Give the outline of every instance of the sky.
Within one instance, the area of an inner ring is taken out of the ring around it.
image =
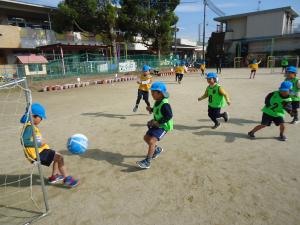
[[[185,38],[191,40],[197,41],[199,36],[199,25],[203,26],[202,22],[203,18],[203,0],[181,0],[180,5],[176,8],[175,12],[179,19],[177,26],[179,28],[179,32],[177,34],[177,38]],[[258,0],[210,0],[227,15],[237,14],[241,13],[257,11],[258,5]],[[260,9],[263,10],[287,6],[292,6],[300,15],[300,0],[261,0]],[[206,39],[210,36],[211,32],[215,31],[217,23],[212,20],[218,16],[209,9],[207,10],[206,29]],[[27,2],[51,6],[56,6],[61,0],[22,0],[23,2]],[[300,25],[300,17],[294,21]]]

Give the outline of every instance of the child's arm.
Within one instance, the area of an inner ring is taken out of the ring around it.
[[[206,90],[204,94],[200,97],[199,96],[198,101],[202,101],[204,99],[208,97],[208,91]]]
[[[274,93],[272,93],[274,92],[270,93],[266,96],[265,100],[265,104],[267,108],[268,107],[271,105],[270,100],[272,97]]]
[[[172,119],[173,116],[171,106],[167,103],[165,104],[161,107],[161,112],[163,116],[164,117],[160,120],[158,121],[153,120],[149,121],[148,126],[153,127],[158,127],[162,124],[166,123],[167,122],[171,119]]]
[[[221,87],[219,89],[219,94],[224,96],[227,103],[229,106],[231,103],[230,98],[228,93]]]
[[[161,107],[161,112],[163,116],[163,118],[157,122],[160,124],[163,124],[167,122],[171,119],[172,119],[173,115],[172,110],[170,104],[166,103]]]

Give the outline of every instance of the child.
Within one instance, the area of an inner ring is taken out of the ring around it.
[[[206,61],[202,61],[200,65],[201,75],[204,76],[206,67],[205,62]]]
[[[282,73],[285,73],[286,72],[286,68],[287,68],[289,63],[287,58],[285,57],[283,57],[282,61],[281,59]]]
[[[185,62],[181,62],[179,69],[180,68],[178,79],[178,82],[180,85],[183,78],[184,74],[185,73],[187,72],[187,69],[184,63]]]
[[[252,63],[249,64],[250,69],[251,67],[250,79],[252,79],[252,75],[253,75],[253,79],[255,78],[256,72],[260,63],[261,63],[261,59],[258,63],[255,58],[252,62]]]
[[[290,66],[286,68],[286,81],[290,81],[293,84],[291,94],[290,94],[292,101],[291,106],[292,104],[292,111],[291,115],[293,116],[293,120],[292,120],[291,124],[295,124],[299,123],[298,114],[298,109],[300,105],[300,98],[299,94],[300,86],[300,81],[298,77],[297,76],[297,68],[293,66]]]
[[[216,66],[217,74],[221,73],[222,61],[222,57],[219,55],[217,55],[216,58]]]
[[[176,63],[175,70],[175,80],[177,83],[181,72],[181,68],[178,63]]]
[[[44,107],[38,103],[34,103],[31,107],[32,117],[33,115],[33,122],[34,126],[27,120],[27,113],[21,118],[21,123],[26,123],[22,138],[22,141],[25,148],[25,152],[26,156],[32,163],[37,160],[35,149],[35,145],[33,139],[33,132],[32,128],[34,127],[38,149],[41,162],[42,165],[49,167],[53,161],[52,176],[48,178],[48,183],[53,184],[63,180],[64,185],[70,188],[78,185],[80,180],[76,180],[71,176],[69,176],[66,170],[64,163],[64,159],[62,155],[53,150],[46,144],[42,138],[41,132],[37,126],[38,126],[43,119],[46,119],[46,113]]]
[[[148,144],[148,153],[145,159],[136,163],[141,168],[146,169],[150,168],[151,160],[157,158],[163,150],[162,148],[157,146],[157,142],[161,140],[165,135],[169,131],[173,130],[173,121],[172,117],[173,117],[171,106],[169,105],[168,100],[169,95],[167,91],[166,85],[162,82],[154,82],[150,88],[152,96],[155,101],[153,108],[147,105],[147,109],[149,112],[153,112],[153,120],[149,121],[147,125],[149,129],[148,130],[144,137],[144,141]]]
[[[221,108],[225,107],[227,102],[228,105],[232,104],[231,103],[229,97],[229,96],[222,87],[218,84],[217,80],[218,78],[216,73],[211,72],[207,74],[207,81],[209,85],[206,89],[205,93],[202,97],[198,98],[198,102],[206,98],[208,98],[208,115],[213,122],[214,122],[214,127],[213,125],[212,129],[215,129],[220,126],[220,122],[216,119],[223,117],[226,123],[228,120],[228,114],[227,112],[221,113]]]
[[[138,94],[135,107],[133,108],[133,112],[136,112],[137,110],[141,99],[143,98],[148,108],[149,106],[150,108],[149,95],[149,89],[151,85],[152,81],[152,75],[151,77],[150,72],[151,68],[147,65],[144,65],[142,71],[143,69],[143,73],[140,77],[140,80],[136,82],[139,84]]]
[[[262,110],[263,112],[261,124],[252,129],[248,134],[249,137],[254,139],[255,137],[255,133],[260,130],[266,127],[266,126],[270,126],[273,121],[277,127],[278,125],[280,129],[280,133],[279,140],[284,141],[288,140],[284,134],[285,128],[284,121],[285,111],[291,112],[291,108],[289,103],[291,99],[289,95],[292,87],[292,83],[288,81],[283,81],[285,82],[282,82],[278,91],[275,91],[271,93],[269,93],[265,99],[265,105],[263,109]]]

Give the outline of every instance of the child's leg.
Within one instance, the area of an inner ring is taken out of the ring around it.
[[[217,115],[216,117],[217,114],[215,109],[209,107],[208,111],[208,115],[210,119],[214,122],[215,125],[219,125],[219,123],[217,119]]]
[[[149,92],[144,92],[143,94],[143,98],[146,104],[146,105],[150,107],[151,106],[149,100]]]
[[[299,102],[297,101],[293,101],[292,104],[292,109],[293,119],[292,123],[297,123],[299,121],[298,114]]]
[[[285,128],[284,122],[283,124],[282,122],[279,126],[280,132],[280,136],[284,136]]]
[[[59,153],[55,153],[53,165],[53,174],[51,175],[55,175],[59,173],[58,172],[54,170],[57,168],[61,175],[64,175],[62,176],[67,177],[68,175],[66,169],[64,165],[64,160],[63,156]]]
[[[253,75],[253,79],[254,79],[256,74],[256,70],[254,70]]]
[[[149,159],[149,162],[152,158],[155,151],[155,148],[158,140],[156,140],[158,139],[152,136],[150,136],[146,134],[144,137],[144,141],[148,144],[148,150],[147,157],[146,157],[148,161]]]
[[[138,94],[136,102],[137,107],[139,105],[140,101],[141,100],[143,96],[140,90],[138,90]]]
[[[253,128],[253,129],[249,132],[253,134],[262,129],[266,127],[266,125],[257,125],[257,126]]]

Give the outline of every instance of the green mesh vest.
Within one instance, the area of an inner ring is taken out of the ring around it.
[[[275,91],[273,95],[270,100],[270,106],[263,106],[265,107],[261,110],[265,113],[273,117],[284,117],[285,115],[285,111],[283,105],[284,102],[289,102],[293,99],[289,98],[287,98],[285,99],[281,97],[279,91]]]
[[[291,95],[292,101],[300,101],[299,92],[298,84],[299,78],[297,77],[293,78],[295,79],[289,80],[288,81],[292,82],[293,85],[292,90],[293,93]]]
[[[219,90],[220,86],[221,85],[217,84],[212,87],[210,86],[207,87],[208,99],[208,105],[213,108],[222,108],[226,106],[227,105],[224,96],[219,94]]]
[[[162,112],[161,114],[161,109],[164,104],[168,103],[168,99],[166,98],[164,98],[158,106],[155,106],[154,104],[153,111],[154,120],[157,121],[161,120],[163,117]],[[160,125],[159,127],[164,129],[165,131],[169,131],[173,130],[173,119],[170,119],[169,121],[165,123]]]

